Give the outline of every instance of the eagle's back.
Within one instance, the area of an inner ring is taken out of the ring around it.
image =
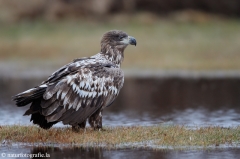
[[[17,103],[17,105],[22,106],[32,102],[30,109],[26,111],[25,115],[31,115],[29,114],[39,113],[44,116],[47,123],[51,123],[61,121],[65,124],[77,125],[85,120],[97,110],[102,107],[103,108],[111,104],[117,96],[119,92],[123,85],[124,80],[124,76],[119,66],[99,55],[93,57],[77,59],[70,63],[64,66],[55,72],[45,81],[40,85],[36,87],[19,94],[14,97],[14,99]],[[27,98],[27,102],[23,100]],[[35,119],[32,117],[33,123]]]

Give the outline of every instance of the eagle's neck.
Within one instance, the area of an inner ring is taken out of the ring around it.
[[[120,67],[122,62],[123,62],[124,56],[124,49],[127,47],[118,46],[112,47],[114,46],[106,45],[107,46],[103,47],[102,46],[101,53],[107,60],[112,61],[112,62]]]

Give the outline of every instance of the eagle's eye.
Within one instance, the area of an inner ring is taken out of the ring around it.
[[[123,35],[119,35],[118,39],[119,37],[119,40],[123,40],[124,36]]]

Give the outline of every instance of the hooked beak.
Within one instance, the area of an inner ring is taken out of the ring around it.
[[[131,36],[128,36],[130,46],[131,45],[135,45],[135,47],[137,43],[135,38]]]
[[[125,44],[126,45],[130,44],[131,45],[135,45],[135,47],[137,43],[135,38],[131,36],[127,36],[129,37],[124,38],[121,42]]]

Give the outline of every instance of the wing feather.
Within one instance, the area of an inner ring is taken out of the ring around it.
[[[76,99],[77,101],[78,97],[77,99],[78,96],[74,93],[73,89],[70,89],[68,94],[66,96],[64,100],[64,103],[62,104],[64,104],[66,109],[69,109],[73,107],[75,100]]]
[[[49,77],[49,81],[54,83],[49,84],[49,86],[43,96],[42,103],[41,101],[42,112],[48,122],[61,121],[65,124],[75,124],[80,123],[87,119],[91,115],[100,108],[108,106],[115,98],[119,92],[123,84],[123,75],[119,68],[109,68],[110,64],[106,67],[102,64],[91,63],[91,64],[80,67],[82,65],[76,64],[77,69],[73,67],[73,64],[68,66],[72,68],[64,67],[59,70],[59,71],[52,74],[59,77]],[[120,78],[116,78],[116,76],[120,76]],[[85,62],[80,60],[79,62]],[[120,79],[121,81],[115,81]]]
[[[50,115],[55,111],[56,111],[60,104],[60,102],[58,101],[53,102],[50,106],[46,107],[48,108],[43,108],[42,110],[42,114],[45,116],[49,116]]]
[[[55,84],[48,86],[48,87],[43,95],[43,98],[46,100],[50,99],[50,97],[51,99],[53,95],[60,90],[62,90],[59,88],[61,88],[65,85],[66,81],[65,79],[63,80],[62,80],[59,82],[58,82]]]
[[[67,122],[69,122],[69,124],[74,125],[79,123],[80,121],[80,124],[82,120],[83,122],[85,117],[83,113],[82,115],[81,112],[83,110],[79,110],[75,112],[74,113],[71,117],[72,118],[69,118]],[[102,97],[98,98],[97,97],[93,98],[91,101],[90,99],[91,103],[88,105],[91,109],[87,111],[92,112],[94,113],[95,108],[94,108],[96,105],[96,101]],[[92,113],[88,113],[86,114],[90,114]]]
[[[100,108],[103,102],[104,97],[103,96],[99,96],[97,102],[99,104],[94,107],[89,107],[89,108],[84,110],[80,112],[79,111],[79,116],[73,120],[72,119],[71,123],[78,123],[80,120],[80,124],[82,122],[90,116]]]
[[[64,113],[66,112],[66,108],[65,110],[63,106],[59,106],[54,112],[54,113],[50,115],[45,117],[48,122],[54,122],[59,120],[59,119],[63,114]]]
[[[47,100],[43,99],[41,101],[41,106],[42,108],[46,108],[50,106],[52,104],[57,100],[57,96],[55,92],[55,96],[54,94],[50,99]]]
[[[63,124],[68,124],[69,123],[69,119],[71,119],[75,114],[79,114],[76,112],[79,112],[73,109],[69,109],[69,110],[65,112],[59,120],[63,122]]]
[[[72,95],[72,96],[70,100],[73,101],[71,105],[72,108],[76,110],[77,106],[81,99],[81,97],[77,95],[73,94]]]

